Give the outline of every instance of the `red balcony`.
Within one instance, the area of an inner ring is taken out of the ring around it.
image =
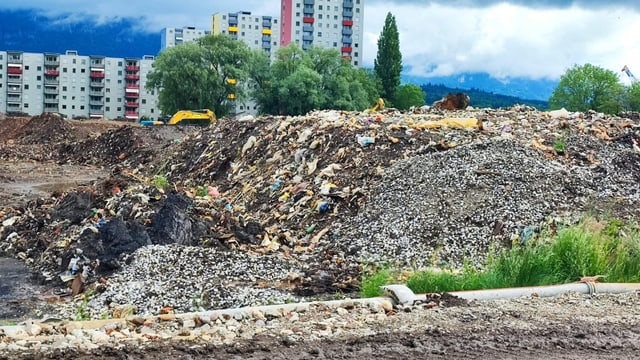
[[[139,93],[135,92],[129,92],[125,93],[125,98],[139,98]]]
[[[312,17],[303,17],[303,23],[314,23],[314,18]]]
[[[22,74],[23,72],[22,68],[16,67],[8,67],[7,69],[7,73],[10,74]]]
[[[352,51],[352,47],[345,46],[341,48],[341,51],[344,53],[351,53]]]
[[[126,84],[125,87],[125,89],[139,89],[139,84]]]
[[[125,102],[125,106],[127,107],[134,108],[139,107],[139,103],[137,102]]]
[[[353,26],[353,21],[351,20],[343,20],[342,25],[345,26]]]
[[[59,71],[57,70],[45,70],[45,75],[52,76],[59,76]]]
[[[127,65],[126,67],[125,65],[125,70],[128,71],[139,71],[140,69],[140,67],[136,65]]]
[[[136,111],[125,111],[125,117],[130,118],[138,118],[139,113]]]
[[[105,77],[105,73],[103,72],[91,72],[90,75],[91,78],[103,78]]]
[[[125,77],[125,79],[130,80],[139,80],[140,78],[140,76],[138,75],[130,74],[126,74]]]

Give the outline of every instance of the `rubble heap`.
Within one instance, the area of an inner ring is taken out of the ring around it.
[[[35,200],[18,209],[5,209],[0,219],[0,252],[23,258],[48,279],[54,282],[80,252],[88,262],[99,259],[95,274],[104,277],[90,306],[96,313],[129,300],[143,312],[157,312],[159,306],[170,305],[182,310],[248,305],[357,290],[362,262],[385,262],[403,266],[458,265],[465,259],[481,263],[491,245],[506,246],[517,240],[526,241],[544,224],[559,226],[588,210],[606,211],[620,217],[639,219],[640,149],[633,142],[640,138],[638,119],[590,113],[542,112],[522,105],[506,109],[472,109],[457,111],[422,108],[403,113],[392,109],[376,112],[315,111],[304,116],[221,119],[210,128],[185,130],[177,127],[122,127],[93,137],[58,143],[51,156],[63,163],[106,166],[112,174],[90,187]]]

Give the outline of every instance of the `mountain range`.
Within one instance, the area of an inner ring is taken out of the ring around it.
[[[132,18],[120,18],[98,24],[95,19],[89,16],[85,18],[71,17],[67,15],[47,16],[35,10],[0,10],[0,50],[11,50],[29,52],[43,52],[64,53],[68,50],[75,50],[82,55],[100,55],[112,57],[131,57],[140,58],[144,55],[156,55],[160,50],[160,32],[149,32],[142,30],[139,24],[142,19]],[[524,99],[547,101],[558,82],[544,79],[536,80],[521,77],[498,79],[484,73],[466,73],[437,77],[419,77],[403,74],[402,82],[420,85],[426,84],[443,85],[450,88],[480,90],[491,93],[511,96]]]

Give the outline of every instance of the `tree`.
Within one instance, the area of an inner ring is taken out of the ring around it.
[[[382,85],[381,92],[381,96],[388,101],[395,101],[397,90],[400,84],[400,77],[402,69],[402,56],[400,51],[399,34],[397,28],[395,17],[388,12],[383,29],[377,43],[378,48],[376,58],[374,61],[374,70]]]
[[[254,69],[250,71],[251,81],[256,87],[253,93],[262,113],[266,113],[286,115],[301,115],[315,109],[361,110],[370,106],[378,96],[375,78],[364,70],[355,68],[347,61],[342,60],[340,53],[334,49],[311,48],[305,53],[297,44],[294,43],[278,51],[276,61],[269,67],[262,56],[256,55],[253,61]]]
[[[622,110],[624,89],[615,72],[589,64],[586,64],[581,66],[575,65],[571,68],[562,76],[558,85],[549,100],[550,108],[559,108],[563,107],[571,111],[583,111],[594,110],[600,112],[613,114]]]
[[[399,87],[396,96],[396,100],[394,103],[395,107],[400,110],[406,110],[414,106],[418,107],[425,104],[426,95],[422,88],[416,85],[410,84],[406,84]]]
[[[154,62],[154,69],[148,74],[146,88],[150,90],[155,89],[159,91],[159,107],[163,114],[172,114],[181,109],[212,109],[218,117],[228,114],[232,104],[228,99],[229,94],[235,94],[236,98],[241,99],[245,97],[244,87],[236,85],[247,79],[251,56],[249,48],[242,42],[234,40],[224,35],[208,35],[195,42],[182,44],[165,50],[158,55]]]
[[[627,110],[634,111],[640,111],[640,82],[635,82],[629,86],[626,91],[626,106]]]

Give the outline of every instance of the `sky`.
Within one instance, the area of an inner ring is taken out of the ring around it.
[[[395,16],[400,36],[401,51],[407,75],[427,77],[483,72],[499,79],[517,77],[557,79],[573,65],[593,64],[617,72],[624,83],[630,80],[620,71],[624,64],[640,75],[640,0],[516,0],[508,1],[486,0],[395,0],[364,0],[365,4],[364,17],[364,66],[372,66],[377,50],[377,41],[388,11]],[[140,27],[146,31],[159,32],[164,27],[194,26],[204,29],[210,29],[210,15],[217,12],[249,11],[257,15],[279,16],[280,0],[203,1],[199,0],[117,0],[97,1],[75,0],[1,0],[0,9],[31,8],[53,15],[68,14],[67,20],[85,19],[86,14],[93,16],[98,23],[121,17],[140,18]]]

